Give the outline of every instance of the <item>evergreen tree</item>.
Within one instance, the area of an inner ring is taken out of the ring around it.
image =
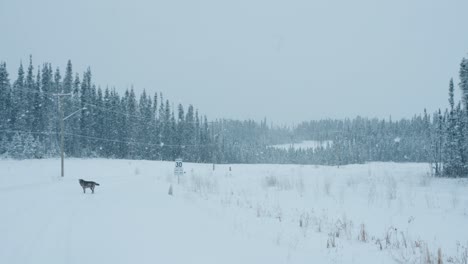
[[[44,115],[44,97],[41,90],[41,80],[40,67],[38,67],[36,78],[34,85],[34,89],[32,106],[33,116],[34,116],[32,126],[32,131],[37,132],[44,132],[45,130],[45,125],[46,119]],[[39,136],[39,141],[43,141],[43,136]]]
[[[0,130],[6,130],[10,129],[11,118],[11,91],[10,82],[5,62],[0,62]],[[7,132],[0,132],[3,136]]]
[[[461,143],[463,147],[463,157],[464,165],[463,174],[468,178],[468,59],[464,58],[463,57],[460,67],[459,73],[460,81],[459,85],[462,93],[462,100],[464,104],[464,113],[461,118],[462,136],[462,141]]]
[[[185,137],[185,126],[186,128],[185,119],[184,109],[181,103],[178,106],[178,117],[176,127],[176,131],[174,143],[175,146],[172,149],[175,157],[178,157],[186,159],[188,158],[184,155],[185,153],[185,147],[186,141],[184,135]]]
[[[11,125],[15,130],[24,131],[26,126],[25,118],[25,110],[26,104],[24,100],[25,89],[24,88],[24,72],[22,63],[21,62],[18,71],[18,75],[16,80],[13,85],[12,97],[11,104],[12,109],[11,110]]]
[[[132,86],[130,92],[126,91],[127,112],[128,128],[127,126],[128,134],[128,139],[130,143],[128,144],[130,158],[135,159],[139,158],[138,148],[137,141],[138,132],[140,128],[139,124],[140,122],[139,117],[137,111],[137,105],[136,96]]]
[[[197,137],[195,130],[196,123],[194,113],[194,107],[191,105],[189,105],[185,119],[185,123],[186,123],[183,136],[184,140],[184,145],[186,145],[185,150],[185,158],[190,161],[196,161],[195,155],[196,139],[196,135]]]
[[[80,155],[84,156],[88,156],[91,154],[92,148],[91,140],[86,137],[91,137],[93,134],[93,122],[92,115],[93,107],[92,103],[93,99],[92,92],[92,85],[91,81],[92,75],[89,67],[83,75],[83,80],[81,83],[80,97],[81,103],[81,109],[82,107],[80,122],[80,134],[85,137],[80,138],[81,146],[81,151]]]
[[[37,94],[36,85],[33,72],[34,69],[32,63],[32,56],[30,56],[30,60],[28,69],[25,83],[24,104],[27,104],[24,106],[25,130],[28,131],[34,131],[33,125],[34,126],[36,116],[35,115],[35,101]]]
[[[468,109],[468,59],[464,58],[463,58],[461,63],[460,66],[459,74],[460,78],[460,83],[459,85],[462,92],[462,99],[465,105],[465,109]]]

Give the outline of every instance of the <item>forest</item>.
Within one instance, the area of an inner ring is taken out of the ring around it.
[[[431,114],[424,110],[410,118],[397,120],[360,117],[341,120],[329,119],[306,121],[294,126],[277,126],[266,121],[220,119],[210,120],[192,105],[175,105],[161,93],[148,94],[145,90],[137,96],[133,88],[127,89],[122,95],[114,88],[100,88],[93,81],[90,67],[81,75],[73,71],[72,62],[68,62],[63,74],[59,68],[54,69],[49,62],[35,68],[31,56],[26,69],[20,64],[15,81],[10,80],[6,62],[0,62],[0,156],[4,158],[22,159],[58,157],[60,152],[61,120],[63,120],[64,150],[66,156],[83,158],[98,157],[123,159],[172,160],[178,157],[190,162],[211,163],[257,163],[339,165],[380,161],[407,162],[430,162],[435,176],[456,177],[468,177],[468,59],[463,58],[460,64],[458,85],[462,100],[455,101],[455,85],[452,78],[448,83],[448,105]],[[300,142],[306,140],[333,142],[313,149],[290,148],[286,149],[276,148],[272,145]]]

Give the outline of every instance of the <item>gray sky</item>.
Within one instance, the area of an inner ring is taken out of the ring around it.
[[[410,117],[426,108],[431,111],[447,105],[448,80],[453,76],[458,84],[458,67],[462,58],[468,55],[468,0],[397,0],[387,1],[365,0],[342,1],[319,0],[201,0],[142,1],[90,0],[78,1],[46,0],[36,1],[0,0],[0,20],[2,24],[0,44],[0,61],[6,61],[11,79],[15,79],[19,60],[27,63],[29,54],[33,55],[34,64],[49,62],[63,70],[67,60],[72,59],[75,71],[82,72],[91,65],[95,84],[114,86],[120,91],[133,85],[136,91],[161,92],[174,103],[192,104],[211,119],[221,117],[258,120],[266,116],[272,122],[289,124],[311,119],[352,117],[359,115],[374,117]]]

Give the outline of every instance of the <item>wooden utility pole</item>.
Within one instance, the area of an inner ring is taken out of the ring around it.
[[[58,99],[58,107],[60,119],[61,134],[61,138],[60,141],[61,141],[60,145],[61,151],[61,177],[64,177],[64,120],[71,116],[71,115],[65,118],[64,117],[64,108],[62,100],[63,95],[64,96],[71,96],[71,93],[68,94],[58,93],[54,95],[56,95]],[[74,114],[73,112],[72,116]]]

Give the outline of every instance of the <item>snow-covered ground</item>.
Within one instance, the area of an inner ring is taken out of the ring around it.
[[[301,149],[315,149],[320,147],[325,148],[330,147],[333,143],[333,141],[329,140],[325,141],[303,141],[299,143],[273,145],[270,147],[281,149],[286,149],[292,148],[296,150]]]
[[[66,176],[59,179],[59,159],[19,161],[0,160],[0,263],[235,263],[419,263],[428,259],[436,262],[439,248],[444,263],[466,263],[468,240],[468,181],[457,179],[435,179],[428,176],[428,164],[376,163],[336,167],[287,165],[216,165],[215,170],[211,164],[184,164],[185,173],[178,184],[173,174],[174,162],[91,159],[66,159]],[[79,178],[100,182],[95,194],[83,194],[78,182]],[[173,196],[167,193],[172,184]]]

